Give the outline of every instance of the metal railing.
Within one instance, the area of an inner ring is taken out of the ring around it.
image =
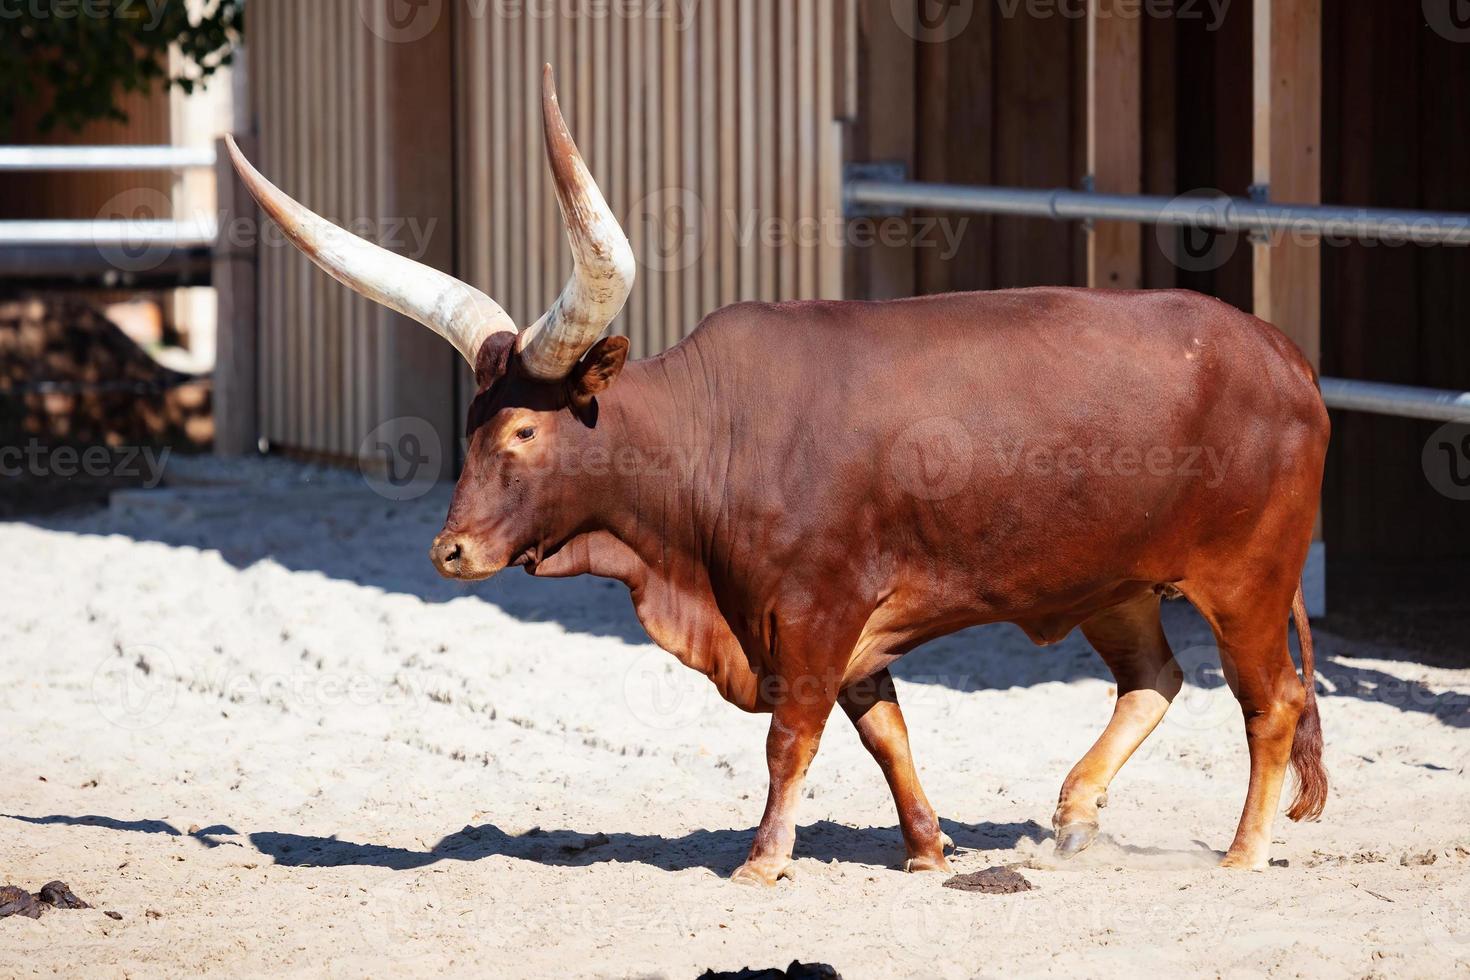
[[[1148,224],[1159,224],[1262,235],[1285,232],[1315,237],[1447,245],[1470,245],[1470,214],[1343,206],[1277,204],[1224,196],[1167,198],[1158,196],[1105,194],[1067,189],[1042,190],[1005,187],[947,185],[864,177],[861,170],[844,184],[849,214],[873,213],[874,209],[914,209],[1083,221],[1109,220]],[[1321,378],[1322,397],[1330,408],[1436,421],[1470,422],[1470,392],[1434,389],[1337,378]]]
[[[0,146],[0,172],[76,172],[132,170],[179,170],[213,168],[217,156],[213,147],[198,148],[177,146],[120,145],[116,146]]]
[[[109,288],[125,285],[141,287],[208,284],[211,272],[210,255],[218,237],[217,221],[210,216],[189,221],[125,219],[0,221],[0,278],[23,278],[35,281],[100,284]],[[216,147],[122,146],[0,146],[0,173],[39,172],[87,172],[143,170],[178,171],[216,167]]]

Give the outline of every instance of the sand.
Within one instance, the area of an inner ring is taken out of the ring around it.
[[[729,884],[763,808],[765,721],[724,705],[705,681],[647,643],[622,587],[593,579],[539,582],[517,571],[477,587],[440,581],[425,556],[449,499],[446,487],[405,503],[379,498],[357,476],[271,461],[174,460],[163,490],[120,494],[109,509],[0,526],[0,718],[0,882],[34,890],[58,877],[97,909],[0,920],[0,975],[176,976],[180,975],[431,976],[453,971],[509,976],[693,978],[703,971],[827,962],[847,976],[1446,976],[1470,969],[1470,671],[1421,667],[1409,654],[1317,633],[1332,797],[1321,824],[1279,823],[1269,872],[1220,872],[1213,863],[1232,835],[1245,787],[1245,746],[1238,711],[1215,670],[1208,632],[1185,603],[1170,603],[1166,624],[1181,661],[1198,678],[1114,784],[1099,843],[1067,865],[1052,861],[1049,820],[1063,775],[1105,724],[1114,697],[1109,677],[1079,636],[1042,651],[1008,625],[965,632],[914,653],[896,671],[922,779],[958,846],[957,871],[1016,865],[1035,890],[1001,896],[944,889],[942,875],[906,875],[893,805],[878,771],[840,716],[828,728],[800,813],[796,879],[767,892]]]

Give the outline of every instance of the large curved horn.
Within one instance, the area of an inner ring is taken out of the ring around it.
[[[550,310],[518,339],[521,361],[528,374],[543,380],[554,380],[565,377],[624,307],[637,274],[632,247],[582,159],[559,109],[552,68],[547,64],[543,76],[543,115],[546,146],[561,211],[569,235],[575,272]]]
[[[245,159],[232,138],[226,140],[235,168],[264,211],[273,219],[289,240],[330,276],[357,292],[423,324],[450,341],[474,368],[481,344],[493,334],[501,332],[518,333],[514,321],[493,299],[462,281],[355,236],[310,211],[269,182]]]

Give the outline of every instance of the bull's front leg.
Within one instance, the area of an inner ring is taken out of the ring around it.
[[[815,683],[809,685],[798,682],[774,707],[766,745],[770,782],[766,806],[749,857],[733,874],[732,881],[773,887],[780,878],[793,876],[792,857],[795,841],[796,811],[807,770],[816,753],[824,727],[836,700],[836,691]]]
[[[941,830],[937,817],[918,780],[911,753],[906,725],[898,701],[891,674],[886,669],[866,680],[853,684],[842,691],[839,702],[858,732],[861,742],[879,765],[894,797],[907,852],[906,871],[939,871],[953,873],[944,851],[954,844]]]

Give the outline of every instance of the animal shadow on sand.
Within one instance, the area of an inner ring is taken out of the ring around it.
[[[609,834],[535,828],[515,835],[487,824],[462,828],[426,850],[354,842],[337,838],[268,831],[244,835],[255,850],[282,866],[307,868],[357,866],[409,871],[445,861],[469,862],[499,856],[553,866],[582,867],[605,863],[639,863],[672,872],[701,868],[726,876],[743,862],[756,829],[697,830],[679,837],[621,832]],[[799,828],[796,857],[900,868],[905,853],[899,827],[857,828],[825,820]],[[239,832],[220,824],[186,833],[163,820],[122,821],[97,815],[0,816],[30,824],[99,827],[120,831],[192,837],[205,847],[238,844]],[[1034,821],[1011,823],[940,821],[961,850],[1010,850],[1023,840],[1040,841],[1052,835]]]

